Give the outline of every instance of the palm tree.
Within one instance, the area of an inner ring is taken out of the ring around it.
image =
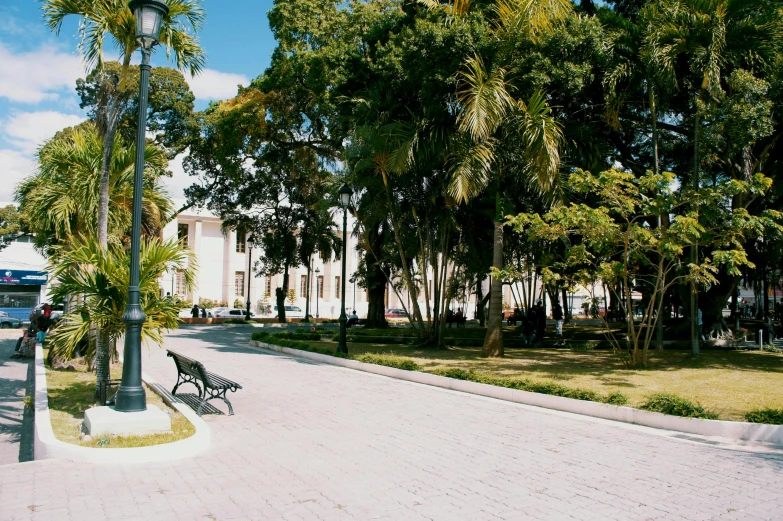
[[[36,245],[45,250],[53,262],[67,252],[72,242],[96,236],[95,216],[100,202],[96,195],[102,178],[101,161],[104,156],[103,142],[94,123],[86,122],[78,127],[61,132],[41,148],[38,153],[39,173],[21,183],[17,188],[15,197],[25,218],[35,235]],[[135,146],[128,146],[116,135],[114,143],[108,183],[110,207],[108,217],[111,246],[123,247],[131,226],[134,170],[135,166]],[[172,206],[159,181],[160,174],[166,170],[168,162],[164,151],[153,144],[148,144],[145,149],[146,170],[142,217],[143,231],[146,236],[157,236],[172,211]],[[97,344],[98,382],[109,378],[109,348],[110,334],[95,334]]]
[[[122,319],[128,294],[127,289],[130,277],[130,251],[120,245],[112,244],[106,251],[93,239],[77,238],[57,256],[57,260],[50,263],[50,270],[56,282],[51,291],[54,300],[61,300],[76,294],[84,296],[76,306],[69,306],[69,311],[53,331],[51,337],[53,358],[68,359],[75,355],[96,330],[107,336],[112,353],[116,353],[116,340],[125,332],[125,325]],[[183,272],[186,287],[192,288],[195,279],[196,265],[194,255],[181,247],[175,239],[164,242],[157,238],[145,238],[141,242],[140,267],[140,291],[141,306],[146,316],[146,320],[142,327],[142,338],[161,344],[163,330],[177,328],[180,305],[176,299],[161,298],[158,281],[163,272],[178,271]],[[91,362],[98,353],[89,347],[82,353]],[[94,346],[95,342],[87,342],[88,346]]]
[[[54,256],[75,237],[93,237],[97,236],[95,217],[99,203],[96,188],[100,182],[103,151],[102,140],[94,123],[86,122],[78,127],[61,132],[42,147],[38,153],[38,174],[25,180],[17,187],[15,195],[20,210],[34,233],[37,247]],[[114,142],[109,180],[109,243],[118,245],[123,243],[131,224],[132,191],[135,162],[135,146],[127,146],[118,135]],[[172,206],[159,181],[159,176],[166,170],[168,162],[164,150],[149,143],[145,149],[146,172],[142,221],[143,233],[148,236],[157,236],[173,210]]]
[[[97,221],[98,241],[104,249],[108,246],[109,212],[109,181],[115,133],[124,100],[131,95],[125,90],[126,78],[132,55],[140,47],[135,39],[135,19],[126,0],[45,0],[42,10],[45,22],[54,33],[59,33],[65,18],[72,16],[81,17],[79,49],[89,68],[102,68],[104,61],[104,45],[108,36],[122,55],[122,76],[106,82],[99,97],[99,106],[96,119],[104,141],[104,155],[101,161],[101,172]],[[189,69],[192,75],[198,74],[206,64],[205,54],[194,35],[188,31],[197,32],[204,25],[205,13],[198,0],[168,0],[169,13],[163,20],[159,42],[166,47],[168,57],[174,52],[177,67],[181,70]]]
[[[490,187],[494,189],[496,202],[493,238],[493,268],[503,270],[503,224],[505,216],[503,208],[503,192],[504,176],[519,174],[526,176],[541,192],[553,189],[559,167],[559,149],[562,139],[562,131],[552,115],[542,93],[534,93],[527,103],[512,98],[506,89],[505,69],[498,67],[488,71],[481,58],[475,56],[468,59],[460,76],[461,89],[457,95],[462,108],[458,120],[459,129],[467,136],[455,149],[450,194],[459,202],[466,202]],[[487,331],[482,351],[483,356],[502,356],[504,352],[502,333],[502,280],[498,277],[492,277],[489,318],[487,322]]]

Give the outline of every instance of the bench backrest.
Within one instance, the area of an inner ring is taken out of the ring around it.
[[[207,387],[211,387],[211,383],[207,372],[202,364],[198,361],[197,361],[175,352],[167,350],[168,356],[172,357],[179,372],[196,378],[202,381]]]

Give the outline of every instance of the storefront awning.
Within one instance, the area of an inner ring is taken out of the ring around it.
[[[0,269],[0,285],[45,285],[48,281],[48,272],[28,271],[16,270]]]

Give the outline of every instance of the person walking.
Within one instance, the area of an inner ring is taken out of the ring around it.
[[[556,331],[557,341],[554,345],[557,347],[564,346],[563,331],[564,317],[563,310],[558,300],[554,303],[553,314],[553,318],[556,322]]]
[[[198,318],[199,316],[199,306],[196,304],[194,304],[192,309],[191,310],[191,314],[192,318]]]

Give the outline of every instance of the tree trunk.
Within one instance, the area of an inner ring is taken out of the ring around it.
[[[572,317],[571,313],[571,309],[568,301],[567,290],[566,288],[562,288],[561,293],[562,293],[563,307],[564,315],[565,319],[565,323],[570,323]]]
[[[304,318],[301,322],[309,322],[311,317],[310,312],[310,303],[311,281],[311,267],[309,263],[307,267],[306,284],[306,294],[305,313]],[[317,281],[316,284],[317,287]]]
[[[288,265],[286,264],[284,268],[283,284],[282,288],[277,287],[275,291],[276,300],[278,311],[278,323],[286,323],[285,306],[285,302],[287,295],[289,284],[289,280]]]
[[[482,356],[487,357],[502,357],[504,354],[504,345],[502,333],[502,281],[497,277],[492,277],[491,285],[489,317],[487,323],[487,330],[482,350]],[[493,251],[493,266],[498,269],[503,269],[503,223],[496,220],[494,224]]]
[[[478,319],[480,327],[485,327],[484,303],[484,298],[482,288],[483,281],[477,277],[476,288],[476,318]]]
[[[101,170],[99,186],[99,198],[97,222],[98,230],[98,241],[101,248],[104,252],[108,250],[109,192],[113,146],[116,133],[116,122],[117,116],[114,104],[110,104],[107,110],[105,133],[103,137],[103,150],[101,164]],[[99,328],[96,335],[96,397],[99,396],[99,391],[102,382],[110,380],[110,369],[109,336]]]
[[[384,303],[386,287],[386,278],[380,266],[376,263],[367,266],[368,306],[366,328],[387,328],[389,327],[385,317],[385,308]]]

